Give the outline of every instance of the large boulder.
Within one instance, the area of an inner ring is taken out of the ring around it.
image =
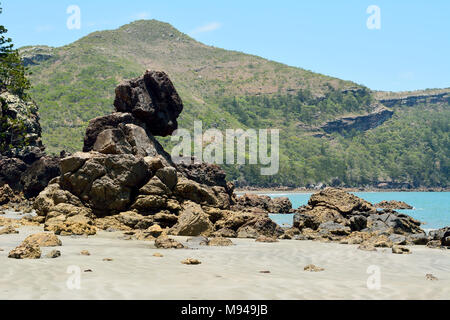
[[[210,220],[208,215],[204,212],[200,205],[190,201],[186,201],[182,206],[182,210],[179,216],[177,224],[171,229],[171,234],[175,235],[184,236],[199,236],[201,235],[208,236],[214,232],[214,226]]]
[[[36,161],[31,165],[27,169],[22,176],[21,181],[23,187],[24,195],[28,198],[35,197],[42,191],[43,191],[50,181],[54,178],[60,175],[60,158],[45,156]]]
[[[68,191],[79,198],[83,203],[92,209],[95,213],[108,215],[125,211],[129,208],[133,200],[133,196],[148,180],[150,176],[150,170],[143,158],[127,154],[123,155],[92,153],[78,153],[61,161],[62,174],[61,179],[61,185],[63,189]]]
[[[368,212],[372,213],[376,212],[375,207],[370,203],[352,194],[339,189],[331,188],[327,188],[312,195],[308,203],[311,207],[325,207],[331,209],[337,210],[344,215],[351,213],[358,212]]]
[[[173,133],[178,127],[177,119],[183,109],[183,104],[170,79],[164,72],[154,71],[146,71],[143,76],[133,79],[125,81],[118,86],[115,91],[116,95],[114,103],[116,111],[129,113],[146,124],[153,135],[162,136],[167,136]]]

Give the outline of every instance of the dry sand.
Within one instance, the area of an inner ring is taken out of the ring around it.
[[[357,251],[356,246],[306,241],[284,240],[277,243],[260,243],[247,239],[231,239],[236,245],[232,247],[198,247],[194,249],[168,250],[155,249],[153,242],[118,239],[123,234],[102,232],[93,237],[60,237],[64,246],[55,248],[42,248],[43,255],[54,249],[61,250],[61,257],[54,259],[42,258],[38,260],[17,260],[7,258],[8,252],[18,245],[27,235],[43,231],[37,227],[22,227],[19,234],[0,236],[0,275],[0,299],[450,299],[450,251],[411,246],[412,255],[393,255],[390,249],[382,249],[376,252]],[[380,271],[381,286],[379,290],[368,290],[368,266],[378,266]],[[307,272],[302,269],[309,263],[324,268],[323,272]],[[76,270],[80,270],[80,289],[70,289],[66,283],[76,284]],[[201,265],[185,265],[180,263],[187,258],[194,258],[202,261]],[[426,274],[432,274],[440,280],[434,281],[426,280]],[[84,256],[79,253],[87,249],[92,255]],[[153,257],[156,252],[162,253],[164,257]],[[75,273],[66,273],[71,265]],[[111,257],[114,261],[102,261]],[[187,238],[177,237],[181,242]],[[89,269],[93,272],[82,272]]]

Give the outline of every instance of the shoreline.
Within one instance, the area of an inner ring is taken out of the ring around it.
[[[298,188],[286,188],[282,187],[274,188],[266,188],[248,187],[243,188],[236,188],[235,191],[236,194],[241,195],[246,193],[251,194],[290,194],[299,194],[301,193],[308,194],[316,193],[324,189],[314,189],[302,187]],[[338,188],[344,191],[353,193],[358,192],[372,193],[403,192],[407,193],[414,192],[421,192],[425,193],[430,192],[450,192],[450,189],[438,188],[428,188],[406,189],[391,189],[369,188]]]
[[[122,240],[120,232],[100,232],[96,236],[82,237],[60,236],[63,246],[54,248],[42,248],[44,255],[55,248],[62,252],[58,259],[18,260],[7,258],[8,252],[20,243],[27,235],[42,231],[42,227],[21,227],[18,234],[2,235],[2,247],[5,251],[0,251],[3,272],[0,276],[0,299],[61,299],[70,300],[133,299],[190,300],[265,299],[332,299],[394,300],[403,299],[450,299],[450,251],[426,248],[421,246],[409,246],[412,255],[396,255],[383,248],[375,252],[357,250],[357,245],[349,245],[311,241],[281,240],[277,243],[259,243],[251,239],[231,239],[235,245],[228,247],[199,247],[187,249],[171,250],[156,249],[152,241]],[[368,286],[368,280],[372,279],[374,267],[380,273],[379,288],[373,289]],[[312,264],[322,268],[323,272],[306,272],[303,267]],[[183,265],[181,261],[188,258],[201,260],[201,265]],[[78,273],[80,285],[79,289],[68,286]],[[437,277],[437,281],[426,280],[427,273]],[[87,249],[92,255],[84,256],[79,253]],[[172,237],[184,243],[188,237]],[[155,257],[154,253],[161,253],[164,257]]]

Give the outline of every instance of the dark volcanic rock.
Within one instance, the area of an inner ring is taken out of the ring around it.
[[[116,89],[116,97],[114,103],[115,108],[119,112],[128,112],[138,119],[146,123],[151,133],[158,136],[166,136],[171,134],[178,128],[177,119],[183,108],[183,104],[170,79],[164,72],[152,71],[146,71],[146,73],[141,77],[126,81],[119,85]]]
[[[48,184],[52,179],[60,175],[60,162],[59,158],[46,156],[41,158],[28,167],[22,176],[21,183],[23,184],[24,194],[27,198],[36,197]]]
[[[34,197],[45,188],[50,180],[59,175],[59,169],[58,158],[46,157],[44,151],[45,149],[41,140],[41,128],[39,122],[38,107],[31,101],[25,101],[14,95],[7,92],[0,93],[0,126],[2,129],[2,134],[0,137],[0,186],[8,183],[16,193],[23,192],[26,197]]]

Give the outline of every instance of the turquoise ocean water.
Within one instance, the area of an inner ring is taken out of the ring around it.
[[[354,194],[372,203],[376,203],[385,200],[395,200],[404,201],[415,208],[412,210],[396,210],[409,215],[423,223],[422,228],[426,230],[441,228],[446,226],[450,226],[450,192],[358,192]],[[288,197],[292,203],[294,208],[296,208],[307,203],[311,195],[310,193],[297,193],[275,194],[271,194],[265,193],[273,198],[280,197]],[[280,225],[292,225],[293,215],[278,215],[271,215],[271,218]]]

